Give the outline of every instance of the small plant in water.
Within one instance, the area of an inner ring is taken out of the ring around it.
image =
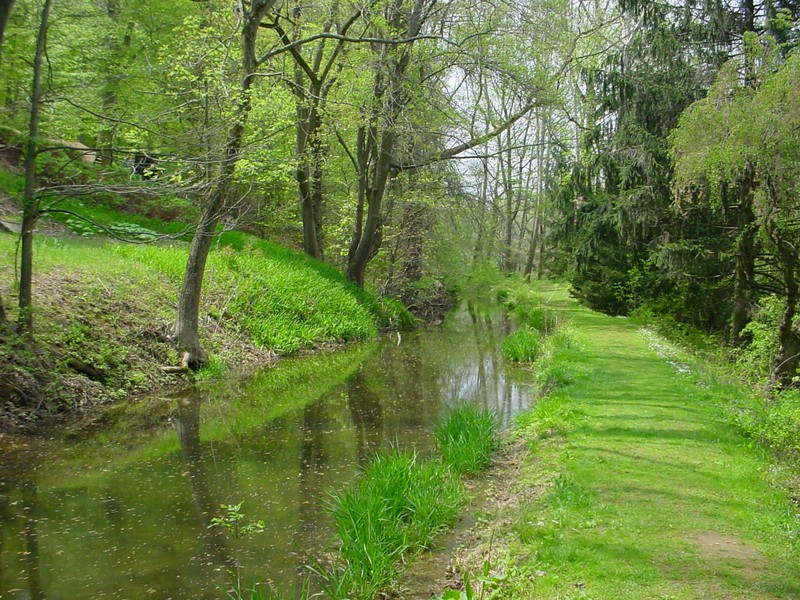
[[[235,505],[228,505],[222,504],[220,507],[223,512],[222,516],[212,518],[211,523],[207,528],[218,527],[222,527],[228,531],[235,540],[244,536],[258,533],[262,533],[265,529],[265,524],[263,520],[249,522],[245,522],[245,517],[241,510],[243,502]]]
[[[477,473],[487,466],[491,459],[497,443],[496,437],[499,426],[496,416],[490,411],[480,409],[467,404],[463,404],[453,409],[446,419],[437,425],[434,434],[440,448],[444,462],[458,474],[471,473]]]
[[[405,452],[395,449],[387,453],[378,455],[365,470],[362,478],[347,489],[334,495],[330,507],[341,543],[339,554],[340,564],[329,569],[321,568],[312,569],[320,576],[326,596],[331,598],[370,599],[389,587],[398,575],[403,557],[429,546],[437,534],[454,521],[464,496],[463,487],[453,472],[439,461],[421,461],[414,452]]]

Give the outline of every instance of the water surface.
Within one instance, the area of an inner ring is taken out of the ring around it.
[[[529,404],[530,386],[514,381],[500,358],[500,342],[511,326],[502,315],[466,307],[448,316],[443,325],[313,357],[287,359],[244,380],[234,380],[166,397],[125,403],[109,412],[104,425],[87,434],[75,435],[69,428],[33,438],[0,436],[0,598],[94,599],[98,598],[157,599],[222,598],[235,572],[245,584],[267,579],[282,591],[299,585],[309,559],[320,558],[331,545],[331,525],[325,509],[331,491],[346,487],[375,452],[394,444],[428,454],[433,448],[431,430],[452,405],[465,401],[494,410],[505,421]],[[220,527],[210,527],[212,518],[220,514],[220,504],[240,504],[247,520],[264,520],[266,532],[236,538]]]

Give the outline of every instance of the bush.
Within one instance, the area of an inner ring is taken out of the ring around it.
[[[782,392],[778,395],[772,404],[767,406],[764,418],[757,428],[758,435],[765,440],[770,447],[778,453],[795,460],[800,459],[800,390],[793,389]]]
[[[451,411],[447,418],[435,428],[434,435],[441,451],[444,462],[458,474],[473,474],[477,473],[487,466],[497,445],[496,436],[499,426],[496,416],[492,412],[469,405],[463,404]]]

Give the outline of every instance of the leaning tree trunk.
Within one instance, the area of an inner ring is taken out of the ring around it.
[[[45,0],[42,10],[33,65],[33,74],[31,100],[31,110],[24,162],[25,184],[22,205],[22,225],[21,234],[18,329],[20,334],[29,338],[33,331],[32,296],[33,249],[34,226],[39,216],[39,208],[36,193],[36,164],[39,147],[37,141],[39,133],[39,112],[42,95],[42,64],[45,50],[51,0]]]
[[[396,136],[393,126],[388,126],[382,133],[377,159],[372,172],[368,178],[369,183],[363,195],[366,199],[367,211],[363,226],[357,226],[355,230],[361,234],[354,236],[351,246],[352,251],[349,257],[347,269],[347,277],[360,288],[364,287],[366,268],[368,263],[374,256],[380,245],[380,235],[382,203],[384,198],[389,177],[396,140]]]
[[[252,106],[251,90],[257,68],[256,51],[256,39],[260,24],[267,11],[275,4],[275,0],[260,0],[252,4],[246,17],[242,32],[242,78],[238,111],[228,135],[224,156],[216,181],[209,193],[191,245],[179,299],[175,329],[175,341],[181,356],[182,366],[194,369],[200,368],[208,360],[199,340],[199,312],[203,279],[207,260],[216,227],[224,210],[232,177],[240,156],[246,121]]]

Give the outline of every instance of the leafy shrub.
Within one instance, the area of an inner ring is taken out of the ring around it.
[[[542,306],[538,306],[529,308],[518,309],[517,313],[521,318],[525,325],[545,335],[552,334],[557,328],[558,322],[556,314],[552,311]]]
[[[773,359],[776,355],[780,346],[779,337],[779,325],[783,310],[783,301],[774,294],[761,299],[757,310],[752,321],[745,327],[742,333],[743,337],[749,338],[750,342],[747,346],[739,355],[738,362],[750,377],[758,379],[764,379],[768,377]]]
[[[464,403],[451,411],[445,420],[438,424],[433,433],[440,449],[444,462],[458,474],[475,474],[487,466],[497,445],[496,436],[499,426],[496,416],[491,412]]]
[[[412,327],[417,322],[416,318],[401,301],[389,296],[383,296],[380,300],[383,319],[386,324],[393,327],[402,328]]]
[[[757,432],[767,443],[771,448],[780,454],[796,459],[800,459],[800,390],[793,389],[782,392],[775,398],[774,402],[766,407],[766,414],[758,427]]]

